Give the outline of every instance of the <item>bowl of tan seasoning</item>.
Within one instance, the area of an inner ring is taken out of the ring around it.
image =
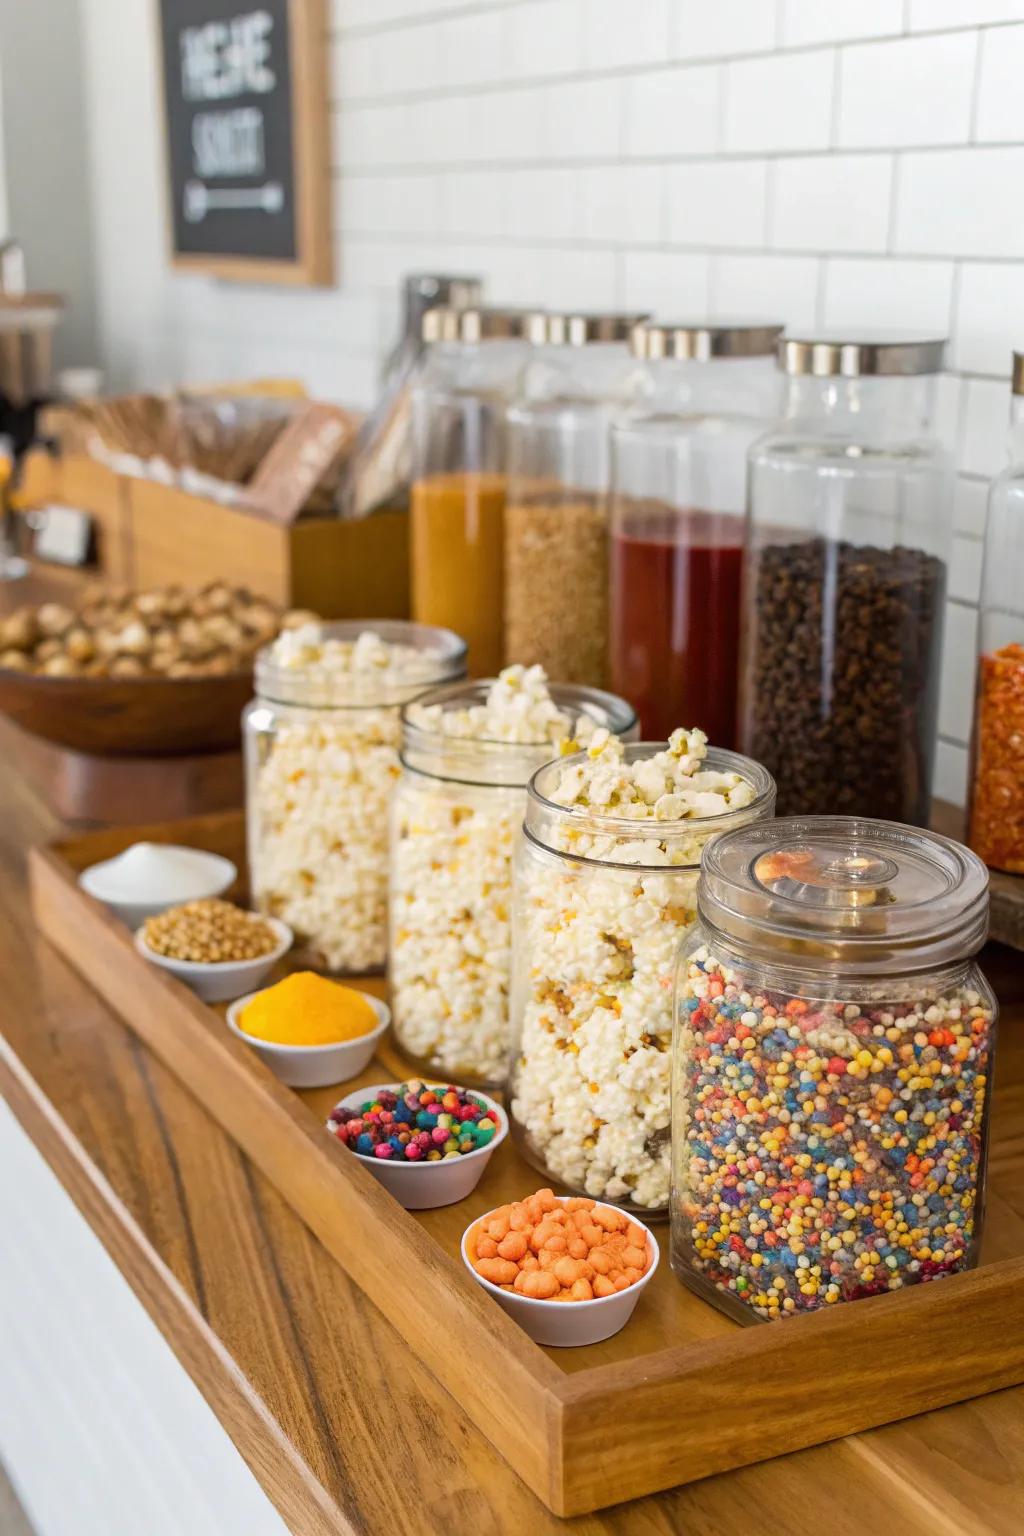
[[[135,947],[154,966],[165,969],[192,988],[206,1002],[224,1001],[246,993],[262,981],[293,944],[292,930],[281,920],[252,913],[219,898],[185,902],[147,920],[135,933]]]
[[[363,1072],[373,1054],[377,1043],[389,1026],[391,1014],[387,1005],[374,996],[309,971],[296,972],[271,987],[238,999],[227,1011],[228,1027],[257,1053],[283,1083],[295,1088],[315,1088],[343,1082]]]

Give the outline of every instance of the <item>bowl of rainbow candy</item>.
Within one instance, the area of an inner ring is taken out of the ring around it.
[[[331,1111],[325,1126],[407,1210],[423,1210],[455,1203],[469,1195],[479,1182],[494,1151],[508,1134],[508,1122],[503,1107],[485,1094],[452,1085],[429,1085],[413,1078],[405,1083],[364,1087],[345,1096]]]

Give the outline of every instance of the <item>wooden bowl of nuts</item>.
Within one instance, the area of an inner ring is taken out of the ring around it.
[[[70,749],[102,756],[191,754],[231,749],[239,743],[241,710],[251,697],[254,654],[286,627],[314,620],[314,614],[285,612],[270,601],[224,583],[213,583],[193,593],[176,586],[133,593],[107,588],[86,588],[76,609],[54,602],[19,610],[0,623],[0,710],[26,731]]]

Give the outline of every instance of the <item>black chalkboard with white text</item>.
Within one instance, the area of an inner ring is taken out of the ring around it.
[[[160,0],[173,248],[176,257],[226,259],[267,263],[296,263],[300,258],[300,222],[296,194],[299,175],[294,93],[294,0]]]

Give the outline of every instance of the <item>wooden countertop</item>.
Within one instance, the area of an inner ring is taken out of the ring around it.
[[[959,1536],[1020,1531],[1024,1506],[1024,1388],[1004,1392],[577,1520],[561,1521],[550,1515],[415,1359],[369,1300],[354,1287],[266,1181],[188,1095],[34,931],[26,900],[24,850],[60,830],[26,782],[5,766],[0,780],[0,1091],[120,1267],[291,1529],[297,1533],[418,1532],[432,1523],[513,1531],[740,1536],[761,1528],[777,1536],[804,1536],[811,1530]],[[1024,967],[1009,952],[992,951],[985,964],[1003,1000],[1002,1051],[1024,1049]],[[495,1412],[501,1412],[501,1384],[494,1382]]]

